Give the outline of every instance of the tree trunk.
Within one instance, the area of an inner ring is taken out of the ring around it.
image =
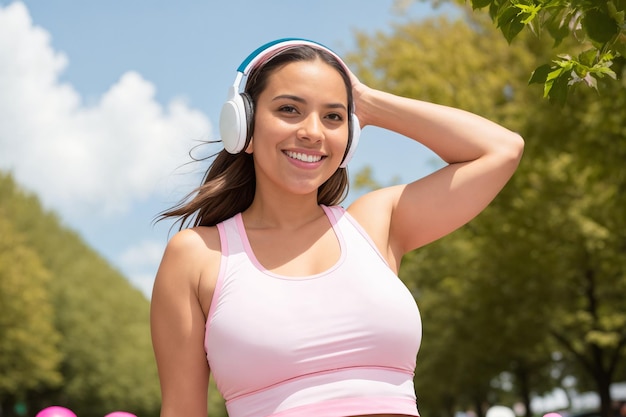
[[[611,379],[611,375],[602,369],[596,375],[595,380],[598,394],[600,398],[600,413],[601,417],[613,417],[613,405],[610,391]]]
[[[518,394],[524,405],[525,409],[525,417],[532,417],[533,415],[530,404],[531,402],[529,369],[526,362],[522,360],[518,360],[514,369]]]

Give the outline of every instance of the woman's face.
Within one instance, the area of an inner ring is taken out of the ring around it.
[[[268,77],[266,89],[259,95],[255,108],[255,126],[251,142],[246,151],[253,153],[257,180],[257,193],[268,187],[274,188],[281,192],[299,194],[316,193],[318,187],[326,181],[338,168],[343,158],[347,145],[349,133],[347,92],[343,79],[336,69],[320,60],[302,61],[290,63],[280,67]]]

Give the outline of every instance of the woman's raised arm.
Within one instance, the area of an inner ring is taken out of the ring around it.
[[[514,173],[522,154],[524,143],[519,135],[487,119],[463,110],[398,96],[369,88],[357,82],[354,86],[357,114],[363,125],[373,125],[399,133],[426,146],[448,163],[445,167],[417,181],[372,192],[355,201],[349,210],[371,235],[390,262],[399,265],[400,259],[405,253],[435,240],[453,231],[469,221],[482,211],[494,198]]]

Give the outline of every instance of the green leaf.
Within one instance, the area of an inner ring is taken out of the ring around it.
[[[554,81],[558,76],[561,72],[563,70],[559,68],[548,73],[544,84],[544,98],[546,98],[550,96],[550,92],[553,86],[554,82]]]
[[[562,71],[560,75],[555,79],[549,91],[549,98],[551,102],[555,102],[560,104],[564,104],[567,100],[567,98],[569,87],[569,82],[571,78],[569,74],[564,71]]]
[[[586,51],[585,51],[578,55],[578,59],[580,63],[584,65],[589,67],[593,66],[595,61],[596,61],[598,55],[598,51],[595,49],[590,49]]]
[[[619,26],[613,18],[603,11],[596,9],[591,9],[586,12],[582,20],[582,24],[587,34],[591,40],[602,44],[611,40],[620,30]]]
[[[555,42],[553,46],[555,47],[559,45],[562,41],[570,35],[571,31],[568,22],[573,18],[570,14],[563,11],[552,14],[546,21],[544,25]]]
[[[575,74],[575,78],[577,77],[582,79],[582,78],[586,77],[589,72],[590,68],[577,62],[576,62],[573,68],[574,74]]]
[[[496,17],[498,13],[498,7],[495,3],[491,3],[489,6],[489,15],[494,22],[496,21]]]
[[[613,1],[609,1],[607,4],[607,9],[611,18],[613,18],[620,26],[624,24],[625,18],[625,14],[624,10],[618,11]]]
[[[593,73],[603,76],[606,75],[615,80],[617,79],[617,75],[616,74],[611,68],[607,67],[601,67],[596,70],[593,71]]]
[[[537,15],[543,8],[539,5],[531,5],[515,4],[515,8],[519,9],[518,16],[523,24],[527,25],[534,20]]]
[[[544,86],[544,97],[548,97],[551,102],[557,102],[561,104],[565,103],[570,83],[573,77],[572,72],[577,63],[568,56],[566,55],[560,55],[558,56],[563,59],[553,61],[557,66],[556,68],[552,68],[550,72],[548,72]]]
[[[516,8],[510,7],[502,11],[497,20],[500,28],[506,40],[511,43],[514,38],[519,34],[524,27],[518,12]]]
[[[551,70],[551,66],[549,64],[545,64],[536,68],[533,72],[528,83],[531,84],[537,83],[541,83],[542,84],[546,82],[548,75],[549,74]]]
[[[510,6],[501,7],[498,11],[496,18],[498,27],[508,24],[512,20],[516,18],[518,12],[514,7]]]
[[[492,2],[492,0],[472,0],[472,7],[474,10],[482,8],[487,6],[491,4]]]

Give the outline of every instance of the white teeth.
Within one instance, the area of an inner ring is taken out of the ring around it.
[[[305,162],[310,162],[308,163],[316,162],[320,161],[323,157],[319,155],[310,155],[302,153],[290,151],[286,151],[285,153],[291,158],[299,160]]]

